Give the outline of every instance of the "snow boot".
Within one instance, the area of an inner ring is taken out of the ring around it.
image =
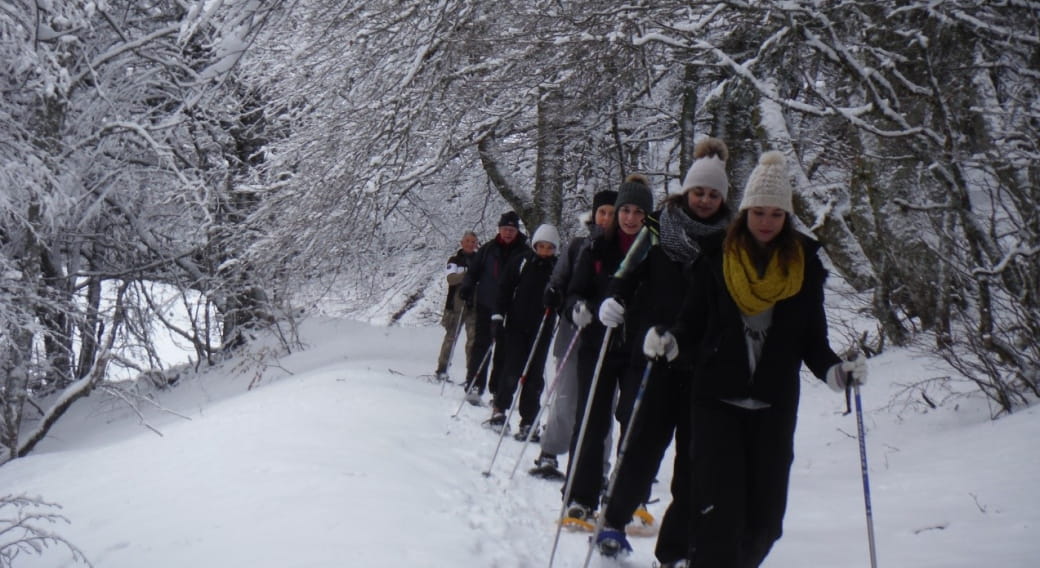
[[[442,370],[435,371],[435,377],[438,382],[450,382],[450,376],[446,371]]]
[[[632,548],[627,539],[624,532],[610,527],[604,527],[600,532],[596,540],[596,545],[601,555],[612,558],[631,553]]]
[[[549,480],[565,480],[565,474],[559,470],[558,462],[555,455],[543,453],[535,460],[536,467],[529,470],[529,474],[533,476]]]
[[[465,400],[472,405],[477,406],[482,406],[482,402],[480,393],[478,388],[475,386],[469,389],[465,396]]]
[[[532,434],[530,425],[521,424],[517,433],[515,434],[514,439],[521,442],[527,441],[529,432],[531,435],[530,442],[535,443],[540,443],[540,437],[537,427]]]
[[[590,508],[576,502],[571,502],[568,506],[561,524],[565,528],[578,531],[593,532],[595,529],[595,512]]]
[[[489,428],[497,433],[501,433],[504,428],[508,431],[508,426],[506,423],[506,417],[505,413],[498,409],[494,409],[491,418],[485,422]]]

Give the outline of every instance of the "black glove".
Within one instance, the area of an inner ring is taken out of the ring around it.
[[[545,307],[554,310],[558,310],[562,304],[563,300],[563,295],[558,289],[552,286],[547,286],[543,294],[543,303]]]
[[[473,287],[471,286],[463,285],[459,290],[459,298],[465,302],[468,307],[472,307],[473,295]]]

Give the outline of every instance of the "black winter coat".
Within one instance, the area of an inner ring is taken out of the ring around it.
[[[497,237],[479,248],[471,262],[462,285],[473,295],[473,302],[493,312],[498,292],[501,276],[510,259],[531,250],[527,243],[527,237],[520,232],[514,241],[507,246],[503,246]]]
[[[631,272],[622,277],[614,277],[609,281],[608,296],[616,298],[626,309],[625,327],[627,340],[633,345],[641,345],[648,328],[657,325],[671,327],[679,315],[678,306],[682,306],[688,286],[688,265],[670,259],[660,244],[654,244],[647,252],[646,257],[632,268]],[[725,234],[721,232],[698,240],[703,256],[718,252]],[[656,233],[659,229],[659,212],[647,218],[647,229]],[[680,351],[680,359],[673,363],[672,367],[680,365],[689,359]]]
[[[694,354],[693,395],[695,399],[706,400],[754,398],[777,407],[796,408],[799,395],[800,368],[803,360],[817,378],[824,379],[828,368],[841,361],[828,344],[823,289],[826,273],[817,254],[820,245],[807,237],[802,237],[805,265],[802,289],[793,296],[775,304],[772,320],[755,372],[751,377],[743,320],[738,308],[727,290],[722,271],[722,251],[706,255],[692,265],[689,290],[677,321],[671,330],[677,339],[680,351]]]
[[[589,324],[590,329],[584,332],[583,344],[586,339],[601,337],[605,331],[605,327],[598,320],[598,309],[601,302],[607,295],[611,279],[624,257],[616,237],[608,237],[601,235],[594,238],[590,238],[580,252],[572,273],[564,306],[564,313],[569,321],[575,305],[580,301],[585,301],[587,309],[593,314],[593,322]],[[610,350],[626,349],[625,333],[615,332],[611,340]]]
[[[557,261],[557,257],[541,258],[532,250],[528,249],[525,253],[510,260],[501,279],[498,296],[494,313],[506,316],[506,324],[509,329],[531,335],[536,333],[545,312],[543,304],[543,294]],[[551,325],[555,321],[554,316],[546,324]]]

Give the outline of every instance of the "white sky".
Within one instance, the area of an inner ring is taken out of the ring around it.
[[[60,504],[70,524],[51,528],[74,544],[99,568],[430,566],[501,567],[547,566],[560,507],[560,483],[531,478],[525,473],[538,448],[528,448],[516,478],[508,479],[522,446],[507,437],[490,478],[483,478],[498,437],[479,425],[488,411],[465,405],[459,421],[448,418],[459,406],[461,387],[442,389],[418,377],[432,371],[441,335],[440,328],[384,328],[343,320],[314,318],[301,327],[308,348],[262,366],[256,359],[231,361],[205,375],[185,377],[173,390],[158,394],[163,405],[177,414],[144,409],[145,418],[162,436],[142,426],[136,414],[100,393],[78,403],[31,456],[0,466],[0,485],[4,494],[24,494]],[[879,567],[922,568],[1032,567],[1038,564],[1040,516],[1040,421],[1035,407],[993,422],[984,399],[969,396],[935,410],[893,399],[902,385],[947,373],[933,361],[894,349],[869,361],[871,379],[863,393]],[[844,398],[806,375],[785,533],[764,565],[768,568],[803,566],[855,568],[869,566],[855,416],[840,416]],[[563,533],[554,566],[562,568],[583,565],[587,535]],[[67,551],[52,546],[41,556],[20,557],[18,568],[73,566]],[[659,518],[670,497],[671,450],[653,492],[661,501],[650,508]],[[652,566],[653,538],[633,538],[634,552],[623,566]],[[452,367],[457,381],[464,366],[459,352]],[[258,388],[246,388],[262,372]]]

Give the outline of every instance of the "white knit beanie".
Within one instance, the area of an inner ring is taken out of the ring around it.
[[[716,190],[721,194],[723,201],[727,201],[729,184],[726,169],[726,161],[728,157],[728,148],[723,141],[717,138],[707,138],[697,143],[694,153],[695,160],[689,169],[682,184],[680,191],[672,193],[684,193],[693,187],[703,187]]]
[[[793,188],[789,180],[785,157],[780,151],[769,151],[761,155],[758,164],[749,176],[739,210],[741,211],[753,207],[774,207],[782,209],[790,214],[794,214],[792,202]]]
[[[540,242],[547,242],[552,244],[559,251],[559,233],[556,227],[550,224],[542,224],[535,231],[531,240],[532,246]]]

